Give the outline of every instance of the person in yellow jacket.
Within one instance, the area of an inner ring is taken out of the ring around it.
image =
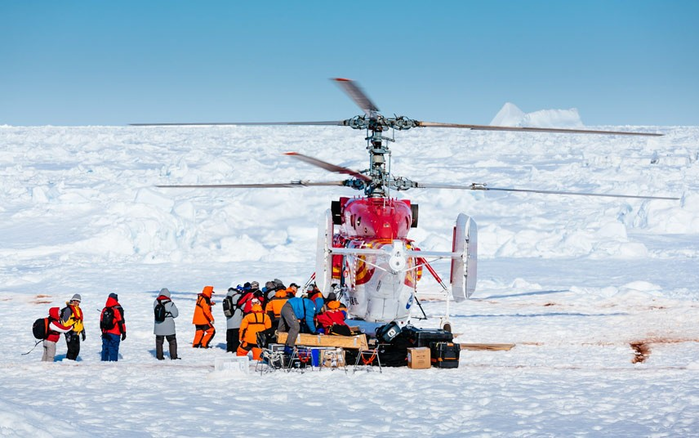
[[[254,360],[260,360],[262,350],[257,344],[257,333],[270,328],[272,323],[268,315],[264,313],[261,305],[258,300],[252,306],[252,312],[246,315],[243,319],[240,326],[240,344],[237,350],[237,356],[245,356],[252,350]]]
[[[84,342],[86,338],[83,322],[83,313],[80,307],[81,295],[74,293],[70,301],[66,302],[66,306],[61,311],[61,324],[67,327],[71,327],[71,331],[65,333],[67,349],[66,359],[73,360],[77,360],[80,350],[80,337]]]
[[[193,342],[193,348],[208,348],[211,341],[215,335],[214,319],[211,308],[215,304],[212,300],[212,294],[215,293],[212,286],[204,286],[202,293],[198,294],[197,300],[192,322],[195,326],[196,330]]]
[[[276,330],[278,326],[281,315],[281,309],[288,299],[287,290],[281,289],[276,292],[276,294],[268,302],[265,308],[265,313],[271,318],[272,327]]]

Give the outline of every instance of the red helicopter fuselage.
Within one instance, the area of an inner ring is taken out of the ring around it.
[[[409,200],[403,200],[383,198],[344,198],[340,198],[342,224],[345,237],[350,239],[359,238],[384,240],[391,241],[395,239],[406,239],[413,221],[411,204]]]
[[[404,268],[399,271],[391,270],[386,256],[359,255],[334,255],[332,259],[333,277],[350,290],[348,305],[350,313],[368,321],[406,320],[409,316],[416,285],[422,275],[422,267],[418,265],[413,257],[406,258]],[[413,213],[417,208],[407,200],[363,197],[353,198],[343,197],[333,206],[334,224],[339,226],[333,236],[332,247],[356,250],[388,250],[399,247],[408,250],[417,249],[407,235],[413,223]]]

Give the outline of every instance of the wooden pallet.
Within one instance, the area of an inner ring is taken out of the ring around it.
[[[364,350],[368,349],[368,345],[366,335],[364,334],[353,336],[319,335],[321,334],[299,334],[296,341],[296,345],[307,346],[332,347],[339,347],[347,349],[359,349]],[[285,343],[288,333],[277,333],[277,343]]]
[[[481,350],[500,351],[504,351],[511,350],[517,344],[494,344],[472,343],[460,343],[461,349],[464,350]]]

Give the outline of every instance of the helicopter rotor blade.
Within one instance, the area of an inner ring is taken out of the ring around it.
[[[357,83],[352,80],[344,78],[333,78],[336,84],[341,87],[344,92],[369,116],[378,112],[379,110]]]
[[[346,186],[345,181],[312,182],[310,181],[300,180],[298,181],[292,181],[288,183],[266,183],[244,184],[203,184],[181,185],[155,185],[159,188],[227,188],[225,189],[234,188],[285,188],[308,187],[333,186]]]
[[[641,195],[609,194],[582,192],[575,192],[548,190],[530,189],[503,188],[489,187],[485,184],[479,183],[474,183],[464,186],[460,185],[415,183],[415,188],[426,188],[449,189],[463,190],[484,191],[495,191],[518,192],[546,194],[583,196],[606,197],[622,198],[643,199],[668,200],[678,200],[681,198],[675,197],[649,196]]]
[[[324,169],[331,172],[349,175],[364,182],[372,182],[371,178],[365,175],[351,169],[336,165],[320,160],[319,159],[294,152],[286,152],[285,155],[286,155],[304,162]]]
[[[420,121],[416,121],[416,127],[423,127],[450,128],[457,128],[475,130],[500,131],[529,132],[567,133],[570,134],[602,134],[625,135],[648,136],[661,136],[664,134],[658,133],[619,131],[592,130],[580,129],[549,128],[527,127],[513,127],[501,126],[479,125],[448,123]]]
[[[215,122],[211,123],[207,122],[183,123],[137,123],[129,124],[129,126],[209,126],[254,126],[277,125],[296,125],[319,126],[345,126],[345,121],[310,121],[308,122]]]

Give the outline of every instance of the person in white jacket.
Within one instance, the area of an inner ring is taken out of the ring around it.
[[[156,358],[159,360],[164,360],[163,344],[166,338],[169,345],[169,354],[171,360],[179,359],[177,352],[176,327],[174,319],[178,316],[179,312],[175,304],[171,299],[171,292],[166,288],[162,288],[153,305],[154,311],[159,304],[163,304],[165,311],[165,316],[163,321],[154,320],[154,333],[156,336]]]

